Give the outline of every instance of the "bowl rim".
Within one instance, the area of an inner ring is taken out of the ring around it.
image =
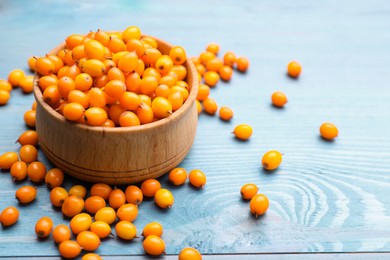
[[[142,132],[148,130],[152,130],[176,121],[180,119],[193,105],[196,100],[198,89],[198,76],[193,62],[187,57],[186,61],[182,64],[187,68],[187,79],[190,73],[192,76],[192,81],[190,85],[189,95],[186,100],[180,108],[167,117],[157,120],[153,122],[137,126],[118,127],[90,126],[89,125],[70,121],[65,119],[65,117],[56,111],[47,103],[43,99],[43,94],[38,84],[38,80],[42,76],[35,72],[33,82],[34,86],[33,90],[35,99],[49,114],[55,118],[55,120],[62,124],[71,124],[72,126],[81,130],[86,130],[96,132],[117,133],[133,133]],[[162,44],[172,49],[173,45],[165,41],[155,37],[147,35],[142,35],[142,37],[150,37],[155,39],[159,45]],[[53,54],[64,48],[66,43],[64,42],[51,50],[48,54]]]

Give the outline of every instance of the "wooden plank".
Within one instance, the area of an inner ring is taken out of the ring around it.
[[[136,223],[139,232],[149,221],[160,221],[163,225],[168,255],[176,254],[185,246],[194,246],[208,257],[218,259],[237,254],[236,258],[246,256],[250,259],[261,257],[277,258],[284,255],[278,253],[335,252],[387,252],[368,256],[387,258],[390,247],[390,202],[388,194],[390,189],[390,109],[389,72],[390,64],[389,3],[383,0],[369,6],[363,1],[331,1],[320,3],[303,1],[262,3],[255,1],[196,1],[192,2],[172,1],[166,2],[138,1],[130,3],[121,1],[71,3],[38,1],[0,1],[0,23],[3,35],[0,44],[0,78],[6,78],[10,69],[21,68],[27,72],[26,59],[31,55],[43,55],[72,33],[83,33],[100,28],[108,30],[122,29],[129,25],[139,25],[144,32],[185,47],[189,55],[198,55],[211,40],[220,43],[223,52],[230,50],[250,58],[251,66],[247,74],[235,73],[231,82],[221,83],[210,92],[220,106],[229,105],[235,112],[235,118],[228,123],[204,114],[200,116],[195,143],[190,153],[180,166],[189,169],[200,168],[207,174],[208,182],[204,190],[196,190],[187,185],[177,188],[168,184],[166,176],[159,179],[161,183],[172,191],[176,199],[174,207],[167,211],[160,211],[151,200],[142,203]],[[44,214],[52,217],[56,224],[68,223],[57,210],[50,206],[47,188],[43,185],[38,186],[38,200],[29,206],[20,207],[13,198],[15,189],[30,182],[12,183],[7,172],[0,172],[0,210],[9,205],[16,205],[21,208],[21,218],[15,226],[0,230],[0,257],[21,256],[59,256],[56,247],[50,239],[38,242],[33,231],[35,221]],[[14,90],[9,104],[0,108],[0,154],[6,151],[17,151],[19,147],[14,142],[25,127],[22,119],[24,111],[30,108],[33,97]],[[239,190],[242,185],[249,182],[256,183],[271,202],[269,212],[257,220],[250,215],[247,203],[240,199]],[[104,241],[97,252],[104,255],[142,255],[141,237],[128,244],[113,238]],[[273,173],[263,172],[260,164],[261,156],[269,149],[276,149],[284,153],[282,166]],[[318,135],[318,128],[323,121],[331,121],[339,127],[340,135],[335,142],[324,142]],[[248,142],[238,142],[230,133],[239,122],[253,125],[254,135]],[[274,90],[283,90],[290,100],[285,109],[276,109],[270,105],[270,96]],[[284,74],[288,62],[295,59],[303,64],[303,72],[299,80],[292,80]],[[366,254],[316,255],[320,257],[366,257]],[[68,188],[80,182],[68,177],[64,185]],[[286,257],[301,257],[301,254],[286,254]],[[39,159],[51,166],[41,153]]]

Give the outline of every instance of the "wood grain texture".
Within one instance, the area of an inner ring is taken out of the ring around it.
[[[390,250],[390,131],[390,95],[388,84],[390,80],[390,4],[384,0],[378,0],[368,4],[364,1],[328,1],[324,3],[300,0],[291,2],[281,1],[265,2],[253,1],[169,1],[165,2],[109,0],[96,5],[95,1],[31,1],[0,1],[0,23],[3,37],[0,43],[0,78],[6,78],[10,69],[23,68],[27,71],[26,60],[30,55],[43,55],[72,33],[83,33],[95,29],[115,30],[136,24],[146,33],[185,47],[189,56],[199,54],[210,41],[219,42],[222,52],[229,50],[250,57],[250,70],[244,74],[235,73],[231,82],[218,84],[210,93],[220,106],[227,105],[235,111],[234,119],[228,123],[204,114],[200,116],[194,146],[180,166],[190,170],[198,167],[207,174],[208,181],[204,190],[197,190],[187,185],[177,188],[168,184],[166,175],[158,180],[175,195],[175,205],[168,211],[159,210],[152,201],[145,201],[140,207],[139,217],[134,222],[139,230],[149,221],[160,221],[163,225],[168,255],[176,254],[185,246],[197,247],[209,259],[223,259],[228,254],[237,254],[242,259],[257,259],[259,253],[350,252],[385,253],[364,255],[361,258],[387,258]],[[38,242],[33,231],[34,222],[44,214],[51,216],[56,224],[67,223],[58,211],[50,206],[47,188],[42,184],[38,189],[38,199],[31,206],[21,207],[21,218],[15,226],[0,230],[0,256],[59,256],[56,247],[51,240]],[[25,128],[22,120],[23,112],[30,107],[33,97],[14,90],[9,104],[0,108],[0,152],[17,151],[19,147],[13,142]],[[270,208],[263,217],[256,219],[249,214],[249,204],[241,200],[239,194],[240,187],[247,182],[255,182],[270,199]],[[113,239],[105,240],[97,252],[106,255],[142,255],[141,238],[129,243]],[[13,197],[15,189],[30,182],[12,183],[7,172],[0,172],[0,208],[18,204]],[[262,154],[275,148],[284,154],[281,167],[272,173],[264,172],[260,164]],[[339,137],[333,142],[326,142],[319,137],[318,128],[325,121],[333,122],[339,129]],[[248,142],[239,142],[231,135],[234,125],[245,123],[253,125],[254,134]],[[296,81],[286,76],[286,65],[291,60],[298,60],[303,66],[302,76]],[[285,91],[289,101],[284,109],[276,109],[270,105],[271,94],[277,90]],[[67,177],[65,184],[67,188],[79,182]],[[50,165],[41,152],[39,159]],[[340,254],[341,259],[351,254]],[[312,254],[303,254],[309,259]]]

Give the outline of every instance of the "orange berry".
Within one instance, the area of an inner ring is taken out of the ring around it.
[[[161,185],[159,181],[155,179],[148,179],[144,181],[143,181],[141,185],[141,190],[144,196],[149,197],[154,197],[154,196],[157,191],[157,190],[161,189]]]
[[[297,62],[296,61],[292,61],[288,64],[287,68],[287,72],[289,76],[293,78],[297,78],[300,74],[302,69],[301,65]]]
[[[136,231],[136,226],[129,221],[123,220],[122,220],[118,222],[115,227],[116,233],[119,238],[126,240],[131,240],[136,237],[137,229]]]
[[[6,170],[10,169],[15,162],[19,161],[18,153],[14,152],[4,152],[0,157],[0,169]]]
[[[109,207],[106,207],[99,209],[96,213],[94,217],[95,221],[103,221],[110,225],[115,222],[117,216],[115,211],[113,208]]]
[[[252,135],[253,131],[251,126],[247,124],[241,124],[237,126],[236,126],[233,132],[233,133],[235,136],[237,138],[244,141],[249,139]]]
[[[169,56],[175,65],[179,65],[183,64],[186,60],[187,59],[186,54],[186,53],[183,47],[179,46],[173,46],[169,53]]]
[[[36,187],[32,186],[23,186],[18,189],[17,190],[15,194],[16,199],[22,204],[26,204],[30,203],[35,200],[37,194],[37,190]]]
[[[228,66],[232,68],[233,68],[235,64],[237,59],[236,56],[233,52],[229,51],[225,53],[223,57],[224,63],[224,65]]]
[[[163,233],[163,227],[160,223],[156,222],[151,222],[146,225],[145,226],[142,233],[143,236],[146,237],[150,235],[153,235],[161,237]]]
[[[5,90],[0,90],[0,106],[5,105],[7,104],[11,96],[10,92]]]
[[[143,242],[143,246],[145,253],[150,254],[148,255],[158,256],[165,253],[165,242],[159,236],[151,235],[150,235],[146,237]]]
[[[38,57],[35,63],[35,71],[39,73],[41,75],[46,76],[54,73],[56,68],[54,62],[50,59],[46,57],[40,57],[39,59]]]
[[[206,176],[201,170],[195,169],[193,170],[191,170],[189,174],[189,181],[191,184],[192,185],[197,188],[202,188],[205,186],[206,182]]]
[[[141,189],[134,185],[129,185],[125,190],[125,192],[126,202],[129,203],[136,205],[140,205],[142,203],[143,199],[143,194]]]
[[[25,162],[21,161],[16,161],[16,162],[12,164],[10,171],[11,176],[12,176],[15,181],[19,181],[24,180],[27,176],[27,165]]]
[[[33,76],[26,76],[19,82],[19,86],[25,94],[26,93],[31,93],[33,90],[34,85],[33,84]]]
[[[82,211],[84,207],[84,200],[81,198],[75,195],[69,195],[64,201],[62,205],[62,212],[64,216],[68,217],[72,217],[82,212]]]
[[[87,192],[85,187],[82,185],[76,185],[72,186],[68,191],[68,194],[71,195],[75,195],[83,199],[84,199],[84,196],[85,198]]]
[[[24,113],[24,121],[27,126],[31,128],[35,128],[36,122],[36,111],[34,110],[29,110]]]
[[[9,206],[2,210],[1,214],[0,215],[1,224],[4,226],[10,226],[16,223],[19,217],[19,211],[16,207],[12,206]]]
[[[108,237],[111,233],[111,228],[109,224],[104,221],[97,220],[93,222],[90,227],[90,231],[94,233],[100,238],[102,239]]]
[[[37,145],[38,141],[38,135],[36,131],[32,130],[27,130],[21,134],[17,140],[22,146],[27,145],[33,145],[33,146]]]
[[[338,136],[338,130],[336,126],[334,124],[327,122],[328,123],[323,123],[320,127],[320,133],[322,137],[323,138],[327,140],[332,140]]]
[[[84,118],[87,124],[93,126],[101,126],[107,119],[107,112],[103,109],[99,107],[91,107],[87,109],[84,114]]]
[[[214,71],[208,71],[204,73],[203,77],[205,84],[206,84],[210,87],[212,87],[216,86],[220,78],[220,77],[218,73]]]
[[[174,202],[174,197],[171,192],[167,189],[162,188],[158,190],[157,190],[154,197],[155,201],[155,202],[159,207],[164,209],[167,208],[171,208]]]
[[[65,240],[59,244],[59,251],[61,256],[65,258],[76,258],[81,252],[81,246],[75,241],[69,240]]]
[[[220,72],[218,71],[222,68],[223,64],[223,61],[220,59],[216,57],[210,60],[206,63],[206,69],[209,71]]]
[[[85,73],[81,73],[77,75],[74,81],[75,87],[75,89],[82,91],[86,91],[90,89],[91,88],[93,84],[93,80],[91,76],[89,74]],[[69,98],[69,93],[67,97]]]
[[[112,190],[112,189],[108,184],[102,183],[96,183],[95,185],[94,183],[90,189],[90,195],[93,196],[98,196],[104,199],[104,200],[108,200],[110,194]]]
[[[88,253],[84,255],[83,255],[81,259],[82,260],[102,260],[103,258],[97,254],[95,253]]]
[[[89,214],[85,213],[80,213],[74,216],[73,216],[69,224],[70,227],[73,233],[77,235],[78,234],[84,231],[85,231],[89,230],[90,226],[92,223],[92,218]]]
[[[205,84],[199,84],[197,98],[197,100],[202,101],[204,100],[209,96],[210,92],[210,87]]]
[[[134,204],[124,204],[120,206],[117,211],[117,216],[119,220],[124,220],[132,222],[137,218],[138,214],[138,206]]]
[[[50,200],[53,206],[57,207],[61,207],[63,204],[66,198],[69,196],[67,191],[62,187],[54,187],[50,192]]]
[[[288,101],[286,96],[283,92],[277,91],[272,94],[271,99],[272,102],[275,107],[279,107],[280,108],[284,106],[287,102]]]
[[[98,210],[106,206],[106,202],[105,201],[102,197],[98,196],[89,196],[85,201],[85,208],[87,212],[91,214],[95,214]]]
[[[267,197],[263,194],[256,194],[250,201],[250,210],[253,215],[255,215],[256,219],[259,216],[264,214],[268,209],[269,205],[269,201]]]
[[[78,103],[72,102],[64,105],[62,114],[67,120],[72,121],[77,121],[81,119],[84,115],[84,107],[80,104]]]
[[[31,181],[37,183],[43,182],[45,178],[46,172],[47,174],[46,167],[43,163],[38,161],[34,161],[29,164],[27,170],[27,174],[30,180]]]
[[[35,225],[35,232],[39,238],[45,238],[49,236],[52,230],[53,226],[53,222],[51,218],[50,217],[44,216],[37,221]]]
[[[213,115],[217,112],[218,108],[218,106],[214,99],[210,98],[207,98],[203,100],[203,105],[204,111],[208,114]]]
[[[247,71],[249,66],[249,62],[248,58],[244,57],[241,57],[237,58],[236,62],[237,66],[237,70],[241,72],[245,72]]]
[[[108,201],[111,208],[116,209],[117,209],[121,206],[126,203],[126,198],[124,193],[121,189],[115,188],[115,189],[111,191]]]
[[[53,240],[58,244],[64,241],[69,240],[70,240],[71,236],[71,232],[68,226],[64,224],[59,224],[53,229],[52,236]]]
[[[183,248],[180,252],[178,258],[178,260],[202,260],[202,257],[198,250],[195,249],[190,247],[186,247],[188,248]]]
[[[8,76],[8,82],[14,87],[20,86],[19,85],[20,81],[25,77],[25,74],[23,70],[19,69],[15,69],[11,71]]]
[[[248,184],[246,184],[241,187],[240,193],[243,199],[247,200],[251,199],[257,194],[258,190],[258,189],[257,185],[250,183]]]
[[[231,120],[232,116],[233,118],[233,113],[232,109],[231,109],[227,107],[221,107],[219,110],[219,116],[222,120],[227,121]]]
[[[47,186],[51,189],[58,187],[62,185],[64,179],[64,175],[63,171],[57,168],[53,168],[48,171],[47,172],[45,176],[45,182]]]
[[[229,81],[231,78],[233,74],[233,69],[229,66],[225,65],[221,67],[218,72],[222,80],[227,81]]]
[[[169,174],[168,179],[172,184],[176,186],[181,185],[183,185],[187,179],[187,171],[183,168],[175,168],[171,170]]]

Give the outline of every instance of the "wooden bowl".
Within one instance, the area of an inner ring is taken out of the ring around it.
[[[61,169],[66,173],[79,179],[89,182],[102,182],[113,185],[137,183],[150,178],[156,178],[168,172],[175,167],[185,158],[191,147],[195,137],[198,117],[196,105],[196,99],[198,87],[198,74],[192,62],[188,60],[183,64],[187,69],[187,76],[186,81],[189,87],[189,95],[182,107],[166,118],[147,124],[139,126],[110,128],[106,127],[94,127],[67,121],[64,117],[47,104],[43,99],[42,93],[38,85],[39,75],[34,76],[34,93],[37,104],[36,113],[36,130],[39,136],[39,144],[46,157],[57,167]],[[164,41],[158,39],[159,49],[163,54],[168,54],[172,46]],[[66,45],[62,44],[50,53],[56,53]]]

